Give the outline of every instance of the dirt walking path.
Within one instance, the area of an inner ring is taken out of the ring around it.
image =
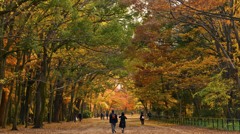
[[[5,129],[0,129],[0,133],[13,134],[36,134],[34,133],[41,134],[111,134],[111,130],[110,125],[107,120],[102,120],[94,118],[92,119],[85,119],[81,122],[70,122],[54,123],[50,123],[52,124],[45,123],[43,129],[35,129],[31,128],[31,126],[27,128],[24,128],[24,126],[19,126],[19,131],[11,131],[9,127]],[[224,131],[212,130],[202,128],[198,128],[189,126],[185,126],[173,125],[161,123],[154,121],[150,121],[146,120],[144,126],[141,126],[139,119],[136,117],[126,116],[128,117],[127,122],[127,126],[125,130],[125,134],[240,134],[240,132],[228,132]],[[121,129],[117,126],[117,134],[121,134]]]

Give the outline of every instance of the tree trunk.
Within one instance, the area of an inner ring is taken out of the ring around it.
[[[52,121],[53,109],[54,95],[54,85],[53,87],[51,83],[50,85],[50,93],[49,106],[48,120],[48,123],[51,123]]]
[[[20,81],[21,81],[19,77],[17,81],[19,82],[16,82],[16,86],[15,99],[15,110],[13,119],[13,123],[12,130],[19,130],[17,128],[18,120],[19,106],[21,99],[21,86]]]
[[[32,86],[34,83],[33,79],[32,81],[31,78],[28,78],[27,87],[26,93],[25,97],[26,95],[25,104],[25,128],[29,127],[28,126],[29,118],[29,107],[31,102],[32,94]],[[29,71],[30,73],[32,72],[30,71]]]
[[[38,84],[36,93],[35,102],[35,112],[34,116],[35,114],[34,123],[34,128],[41,128],[42,126],[40,119],[40,112],[42,104],[41,105],[41,101],[42,103],[41,98],[42,100],[41,96],[41,92],[42,82],[39,82],[39,86]]]
[[[73,84],[72,86],[71,93],[71,98],[69,106],[69,114],[68,121],[73,121],[75,116],[73,110],[73,102],[75,95],[75,86],[77,85]]]
[[[0,43],[0,79],[2,79],[2,81],[5,77],[5,69],[6,59],[3,57],[2,56],[3,53],[2,50],[5,50],[1,47],[2,43]],[[4,103],[7,103],[3,101],[2,103],[2,101],[4,97],[3,92],[3,83],[0,82],[0,109],[1,113],[6,113],[3,111],[7,110],[4,108],[6,104]],[[4,118],[0,118],[0,126],[2,126],[4,121]]]
[[[4,79],[5,77],[5,69],[6,59],[1,57],[0,58],[0,79]],[[2,99],[3,85],[3,83],[0,83],[0,105],[2,105],[2,101],[1,103]],[[1,50],[0,51],[0,57],[2,55],[1,52]],[[0,45],[0,50],[1,48],[1,47]]]
[[[9,115],[11,115],[11,112],[8,112],[10,108],[11,104],[11,100],[13,100],[11,98],[13,90],[13,85],[11,85],[10,88],[10,93],[8,95],[8,100],[6,108],[4,115],[3,121],[4,121],[2,125],[3,128],[5,128],[8,120]]]
[[[6,112],[7,108],[7,103],[9,99],[8,98],[8,94],[7,90],[3,90],[2,97],[2,102],[1,100],[2,104],[1,106],[0,104],[0,114],[1,112],[0,117],[1,121],[0,119],[1,123],[0,121],[0,126],[2,126],[4,128],[5,127],[4,122],[5,117],[7,110]]]
[[[5,77],[5,71],[6,57],[4,56],[5,52],[4,46],[4,42],[3,38],[1,38],[0,43],[0,79],[4,79]],[[3,37],[4,33],[5,29],[4,31],[4,24],[3,26],[4,22],[4,16],[1,16],[0,21],[0,27],[1,25],[0,30],[0,36]],[[2,103],[1,104],[2,99],[3,85],[3,84],[4,83],[0,83],[0,106]],[[2,118],[0,118],[0,122],[2,122]]]
[[[24,125],[26,116],[26,109],[25,111],[26,107],[25,103],[26,99],[26,93],[25,89],[27,89],[26,85],[27,87],[27,80],[24,80],[23,84],[21,84],[21,90],[22,88],[21,94],[21,98],[20,96],[21,100],[20,105],[21,103],[20,107],[21,105],[20,112],[20,120],[22,125]]]
[[[44,50],[42,63],[41,64],[41,69],[39,73],[41,72],[40,76],[40,80],[38,86],[37,85],[36,100],[36,104],[34,124],[34,128],[42,128],[43,126],[43,122],[45,111],[45,102],[46,104],[45,98],[46,100],[45,91],[47,79],[47,75],[48,65],[49,64],[47,59],[48,59],[46,46],[48,45],[46,44],[44,44],[43,49]]]
[[[15,72],[19,75],[18,76],[16,80],[16,84],[15,99],[15,111],[13,119],[13,123],[12,130],[18,130],[17,127],[18,119],[19,105],[21,101],[21,93],[22,85],[21,81],[22,81],[20,73],[21,71],[20,67],[21,61],[22,57],[21,59],[21,55],[20,50],[17,54],[17,59],[16,68]]]
[[[62,85],[63,87],[63,82],[60,82],[60,80],[58,80],[56,86],[56,94],[54,104],[54,116],[53,120],[54,119],[53,121],[55,122],[59,122],[60,120],[60,114],[62,109],[63,101],[63,95],[62,97],[63,93],[63,90]]]

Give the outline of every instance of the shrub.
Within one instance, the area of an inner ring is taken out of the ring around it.
[[[91,118],[92,117],[92,113],[88,110],[84,110],[83,112],[83,116],[82,114],[83,118]]]

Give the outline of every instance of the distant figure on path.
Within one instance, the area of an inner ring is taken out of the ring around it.
[[[140,119],[142,125],[144,125],[144,116],[143,112],[141,112]]]
[[[126,121],[127,117],[125,115],[123,111],[120,117],[119,115],[120,120],[119,127],[122,128],[122,133],[124,133],[124,129],[126,126]]]
[[[80,112],[77,117],[78,117],[78,118],[81,123],[82,118],[82,114]]]
[[[111,124],[112,133],[116,133],[115,128],[116,128],[116,124],[118,121],[117,114],[114,113],[114,110],[112,110],[112,112],[109,117],[109,121]]]
[[[109,114],[107,110],[106,113],[106,117],[108,121],[108,119]]]
[[[101,120],[104,120],[104,115],[101,111],[101,115],[99,116],[101,116]]]

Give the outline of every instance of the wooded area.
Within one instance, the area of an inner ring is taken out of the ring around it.
[[[24,124],[27,128],[29,122],[33,122],[33,128],[43,128],[43,122],[50,122],[73,121],[80,111],[84,117],[91,117],[98,113],[106,112],[112,109],[126,112],[144,110],[146,114],[150,112],[156,115],[167,117],[207,117],[240,118],[240,81],[239,77],[240,41],[239,35],[240,19],[240,1],[234,0],[1,0],[0,6],[0,126],[4,128],[12,123],[12,129],[16,130],[19,123]]]

